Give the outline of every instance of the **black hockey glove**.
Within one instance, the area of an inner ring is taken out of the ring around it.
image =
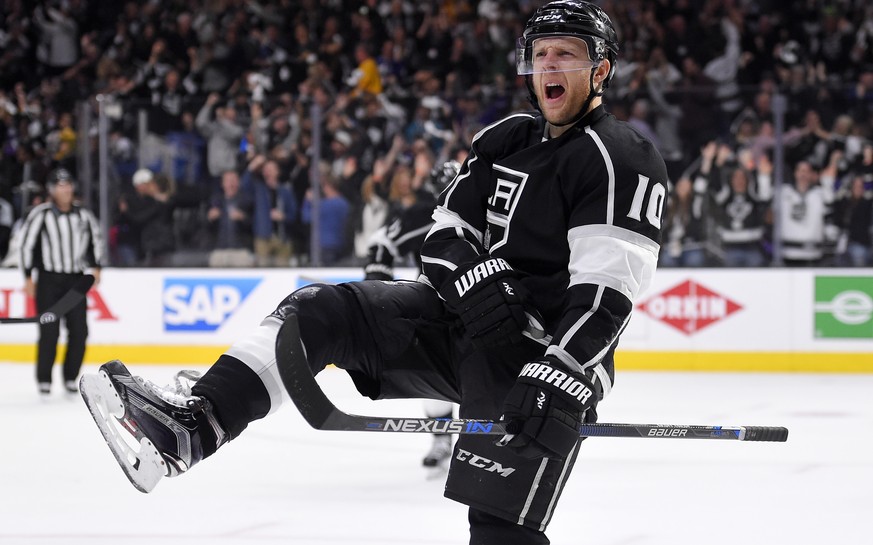
[[[527,303],[528,293],[517,277],[514,271],[505,260],[484,255],[466,267],[459,267],[443,285],[439,291],[450,310],[459,316],[474,346],[478,348],[494,347],[517,343],[522,340],[522,333],[526,328],[536,336],[544,335],[542,319],[537,311]]]
[[[393,280],[393,268],[381,263],[370,263],[365,266],[364,271],[365,273],[364,280],[377,280],[388,281]]]
[[[503,420],[507,421],[507,434],[496,444],[513,448],[520,456],[533,459],[545,457],[556,458],[565,458],[580,438],[579,431],[585,411],[597,403],[597,394],[590,380],[582,374],[571,371],[555,357],[546,355],[544,359],[525,364],[505,400]]]

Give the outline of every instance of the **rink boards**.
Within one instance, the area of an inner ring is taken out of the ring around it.
[[[659,269],[652,286],[639,298],[632,320],[622,336],[616,359],[618,369],[659,370],[746,371],[873,372],[873,269]],[[86,360],[95,364],[115,357],[130,362],[164,362],[172,364],[210,363],[237,338],[254,328],[289,292],[312,282],[333,283],[361,279],[359,268],[329,269],[106,269],[101,283],[88,294],[90,336]],[[37,327],[32,324],[0,325],[0,360],[33,362]],[[0,316],[18,317],[34,314],[33,304],[22,292],[22,277],[17,270],[0,270]],[[414,270],[399,271],[405,279],[414,277]]]

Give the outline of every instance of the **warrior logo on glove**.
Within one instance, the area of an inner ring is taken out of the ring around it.
[[[459,297],[463,297],[476,283],[499,272],[503,271],[512,270],[506,261],[500,258],[492,258],[479,263],[460,277],[454,283],[458,293]],[[509,295],[513,295],[511,288],[504,282],[505,289]]]
[[[505,401],[503,418],[507,423],[507,434],[496,444],[512,448],[521,456],[533,459],[544,457],[565,458],[579,441],[579,428],[586,418],[585,413],[597,403],[598,395],[589,377],[566,368],[555,356],[546,356],[541,360],[527,363],[523,367]]]
[[[518,343],[523,340],[523,333],[529,326],[534,330],[542,330],[543,319],[529,303],[528,293],[513,269],[506,260],[485,254],[465,266],[458,268],[451,277],[444,282],[439,291],[449,309],[458,315],[473,345],[481,349]]]
[[[518,377],[526,377],[535,379],[551,385],[565,392],[576,399],[579,403],[585,405],[594,394],[592,390],[582,382],[562,371],[554,368],[543,362],[532,362],[525,365]]]

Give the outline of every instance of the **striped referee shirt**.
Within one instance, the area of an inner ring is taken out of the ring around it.
[[[88,267],[101,267],[103,262],[103,244],[97,220],[91,211],[74,204],[68,212],[62,212],[53,203],[44,203],[35,207],[28,215],[23,228],[24,233],[20,250],[21,255],[20,264],[25,277],[29,278],[34,269],[57,273],[83,273]]]

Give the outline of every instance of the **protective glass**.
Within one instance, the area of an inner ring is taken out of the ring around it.
[[[540,35],[526,44],[524,37],[517,40],[516,54],[517,74],[522,75],[550,72],[566,72],[584,70],[588,70],[599,65],[599,62],[593,61],[588,57],[588,48],[586,43],[583,39],[562,34]]]

